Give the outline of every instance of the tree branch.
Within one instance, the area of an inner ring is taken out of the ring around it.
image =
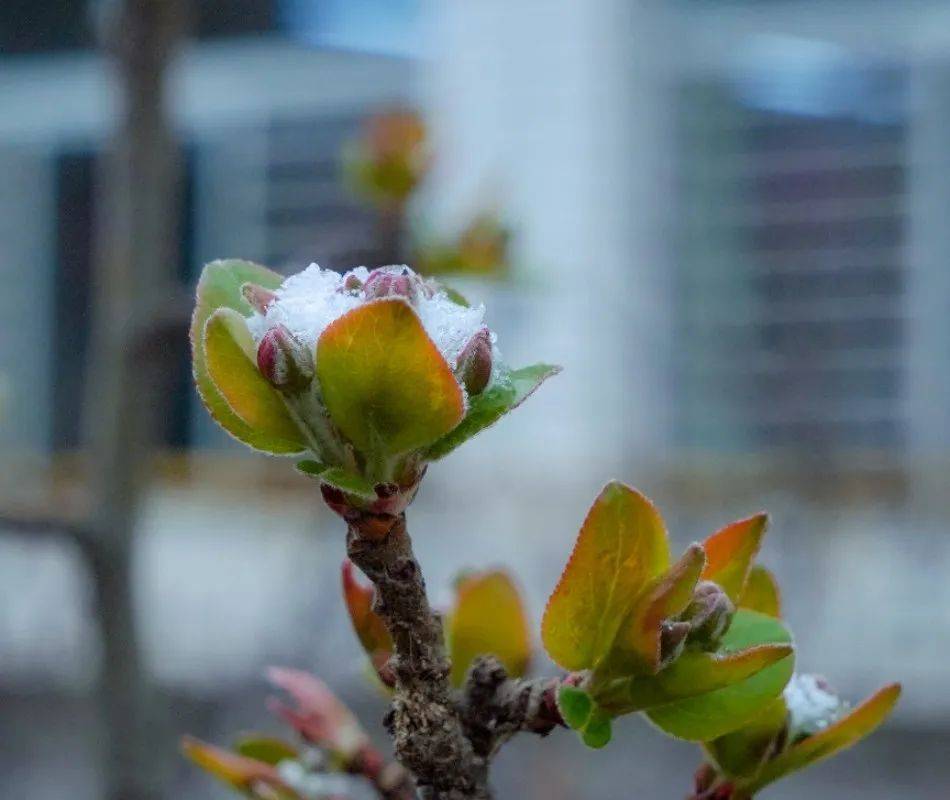
[[[531,680],[511,679],[503,665],[493,656],[481,656],[475,660],[469,674],[460,708],[460,713],[466,733],[477,755],[489,760],[502,745],[517,733],[523,731],[545,736],[556,727],[566,727],[556,704],[557,689],[565,682],[571,682],[573,678],[540,678]]]
[[[395,652],[393,663],[396,680],[392,709],[387,719],[398,759],[414,775],[420,795],[427,800],[487,799],[491,796],[487,786],[487,759],[477,754],[465,733],[453,699],[448,679],[450,664],[445,652],[441,622],[430,607],[421,570],[415,558],[403,515],[383,519],[370,515],[359,515],[349,520],[347,547],[349,557],[373,582],[377,590],[374,609],[386,622],[394,641]]]

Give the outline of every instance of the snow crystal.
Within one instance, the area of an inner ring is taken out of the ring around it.
[[[790,729],[795,736],[807,736],[815,734],[837,720],[847,707],[829,687],[825,681],[817,676],[808,674],[795,674],[784,689],[784,698],[790,714]]]
[[[349,276],[355,276],[363,284],[370,273],[365,267],[358,267],[343,275],[312,264],[303,271],[287,278],[276,292],[277,298],[267,309],[265,315],[255,311],[248,321],[248,326],[257,344],[268,329],[281,323],[311,349],[315,348],[317,340],[325,328],[338,318],[366,301],[361,292],[355,294],[341,289]],[[430,297],[420,296],[412,302],[426,331],[448,363],[454,366],[459,354],[467,342],[484,324],[485,309],[483,305],[466,308],[455,303],[440,289]]]

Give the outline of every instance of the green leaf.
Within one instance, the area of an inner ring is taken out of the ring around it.
[[[660,666],[660,643],[662,621],[681,614],[689,603],[705,562],[702,546],[695,544],[690,546],[684,554],[668,571],[654,579],[636,601],[631,612],[621,627],[606,662],[607,670],[598,669],[598,673],[620,676],[642,673],[654,674]]]
[[[298,427],[291,416],[281,396],[258,371],[254,358],[254,344],[244,318],[233,309],[219,308],[206,321],[203,342],[208,376],[233,413],[246,425],[272,441],[285,443],[287,448],[294,447],[298,453],[306,449],[306,444]]]
[[[239,738],[235,744],[235,751],[243,756],[271,765],[276,765],[283,761],[296,758],[298,754],[297,749],[281,739],[261,734],[249,734]]]
[[[610,717],[595,708],[590,717],[581,734],[582,741],[589,747],[594,749],[598,749],[602,748],[608,744],[612,737],[612,726]]]
[[[344,492],[366,499],[376,499],[377,497],[373,484],[361,476],[349,472],[340,467],[327,466],[314,460],[305,459],[300,461],[295,465],[298,471],[307,476],[312,477]]]
[[[804,768],[827,758],[853,745],[870,734],[886,720],[896,704],[901,692],[901,684],[891,684],[881,689],[847,715],[823,730],[793,745],[771,761],[767,762],[755,778],[745,783],[744,788],[754,792],[790,773]]]
[[[498,570],[468,575],[458,584],[455,606],[447,621],[447,633],[452,664],[451,681],[457,687],[463,684],[471,663],[477,656],[489,654],[496,656],[512,677],[523,677],[531,657],[531,642],[529,624],[521,597],[512,579],[506,572]]]
[[[558,689],[557,700],[558,709],[566,725],[577,731],[586,746],[597,749],[604,747],[611,740],[612,730],[610,717],[596,705],[591,696],[585,690],[572,686],[562,686]]]
[[[462,390],[451,369],[427,334],[414,310],[401,299],[394,298],[380,300],[357,307],[330,324],[321,335],[317,345],[316,371],[326,407],[337,426],[362,453],[381,458],[396,455],[429,445],[454,428],[464,416],[464,399]]]
[[[620,628],[637,597],[650,581],[669,566],[669,549],[665,527],[657,510],[642,494],[618,482],[612,482],[605,487],[588,512],[567,565],[547,605],[542,624],[542,639],[550,657],[566,670],[594,668],[609,652]]]
[[[205,267],[198,284],[196,305],[190,328],[194,379],[201,400],[217,423],[238,440],[255,449],[274,454],[291,454],[301,451],[296,440],[290,441],[271,437],[250,427],[236,415],[214,385],[208,374],[203,341],[205,326],[208,319],[218,308],[229,308],[243,315],[249,315],[252,310],[241,293],[241,285],[251,282],[273,290],[281,285],[283,277],[261,265],[239,260],[213,261]]]
[[[562,686],[558,689],[557,702],[558,709],[565,723],[572,729],[581,730],[586,726],[594,707],[592,697],[585,691],[575,686]]]
[[[652,722],[672,736],[694,741],[709,741],[737,729],[757,716],[780,694],[791,677],[794,666],[794,655],[791,653],[746,679],[723,688],[700,695],[653,708],[645,712]],[[791,644],[791,635],[779,620],[753,611],[741,609],[737,612],[720,645],[720,652],[732,653],[765,644]]]
[[[760,612],[774,617],[781,618],[781,594],[777,582],[772,574],[766,568],[759,565],[754,565],[749,573],[744,590],[740,598],[739,606]]]
[[[737,603],[743,591],[749,571],[758,552],[768,524],[768,515],[761,513],[730,524],[710,536],[704,543],[707,561],[703,575],[703,579],[715,582],[722,588],[733,602]]]
[[[537,364],[509,372],[505,375],[498,378],[495,383],[479,395],[469,398],[469,407],[466,415],[459,425],[438,440],[427,449],[425,456],[428,460],[437,460],[443,458],[466,441],[495,423],[503,416],[516,408],[525,400],[547,379],[560,372],[561,367],[545,364]]]
[[[711,653],[687,650],[675,661],[656,675],[630,678],[623,684],[611,684],[609,688],[611,700],[609,706],[614,715],[657,707],[686,698],[705,694],[739,683],[792,654],[794,648],[789,644],[764,644],[729,653]]]
[[[787,709],[783,696],[772,701],[763,712],[741,728],[709,742],[703,743],[704,750],[717,767],[719,772],[734,779],[754,776],[772,751],[776,739],[785,728],[787,717]]]

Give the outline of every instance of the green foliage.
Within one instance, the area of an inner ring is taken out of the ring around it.
[[[239,738],[235,743],[234,748],[238,754],[271,765],[276,765],[283,761],[295,759],[299,756],[297,749],[283,740],[276,737],[259,734],[249,734]]]
[[[299,453],[301,449],[298,435],[289,441],[271,435],[242,420],[229,404],[211,378],[208,369],[204,343],[205,326],[212,314],[220,308],[230,309],[243,315],[251,314],[251,308],[240,291],[244,283],[251,282],[275,290],[283,278],[265,267],[250,262],[238,260],[213,261],[204,268],[197,289],[197,301],[190,328],[193,362],[193,372],[198,392],[204,404],[217,423],[238,440],[252,448],[277,455]]]
[[[780,694],[793,673],[794,657],[790,652],[779,650],[788,653],[776,663],[763,666],[754,674],[712,691],[649,709],[646,714],[654,724],[672,736],[694,741],[707,741],[734,730],[758,715]],[[791,636],[779,620],[752,611],[739,610],[721,644],[723,654],[735,653],[764,645],[791,644]]]
[[[470,398],[466,415],[459,425],[427,448],[425,455],[428,460],[439,460],[519,406],[546,380],[560,372],[560,367],[546,364],[536,364],[523,368],[507,371],[498,378],[494,384],[481,394]]]

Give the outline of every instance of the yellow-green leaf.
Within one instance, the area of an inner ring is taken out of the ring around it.
[[[558,690],[556,701],[558,709],[566,725],[575,730],[580,730],[584,728],[591,716],[594,706],[593,700],[585,690],[570,685],[562,685]]]
[[[414,310],[400,298],[387,298],[358,307],[339,318],[324,330],[317,344],[316,370],[325,404],[336,425],[362,452],[381,457],[398,454],[429,445],[460,423],[465,410],[463,393],[449,366],[427,334]]]
[[[250,282],[272,290],[281,286],[282,276],[260,265],[240,260],[213,261],[205,267],[198,284],[196,305],[190,328],[194,377],[199,396],[215,421],[230,434],[243,443],[255,449],[275,454],[288,454],[300,452],[297,440],[289,441],[275,439],[249,426],[236,415],[210,379],[205,358],[203,338],[207,320],[218,308],[228,308],[247,316],[252,310],[241,293],[241,285]]]
[[[744,588],[747,576],[760,547],[768,522],[768,515],[761,513],[733,523],[712,534],[704,543],[707,561],[702,578],[718,584],[734,603],[738,602]]]
[[[431,460],[441,459],[469,439],[490,426],[525,401],[544,381],[560,372],[561,367],[545,364],[537,364],[512,371],[498,377],[493,385],[480,394],[470,398],[468,412],[460,424],[429,447],[426,452],[426,459]]]
[[[790,653],[742,681],[716,690],[649,709],[646,714],[658,727],[673,736],[694,741],[709,741],[737,729],[759,715],[780,694],[791,677],[794,667],[794,654]],[[790,633],[779,620],[750,610],[740,609],[735,615],[720,645],[720,653],[733,653],[758,646],[771,644],[786,645],[791,643]]]
[[[705,557],[701,545],[693,544],[669,570],[656,578],[644,591],[634,604],[632,610],[623,624],[611,649],[606,665],[610,675],[631,675],[639,673],[655,673],[660,665],[660,643],[661,625],[664,620],[679,615],[689,604],[693,591],[705,564]]]
[[[262,734],[244,734],[235,742],[234,749],[239,755],[267,764],[276,765],[285,760],[297,758],[298,749],[279,738]]]
[[[761,565],[754,565],[749,573],[745,587],[739,601],[739,606],[772,616],[781,618],[781,595],[777,582],[771,572]]]
[[[783,697],[778,697],[759,715],[741,728],[709,742],[703,743],[703,747],[709,757],[715,764],[719,772],[733,779],[743,779],[756,774],[769,755],[773,752],[777,738],[783,735],[788,715],[787,707]]]
[[[297,452],[304,450],[306,446],[299,428],[293,420],[281,396],[261,375],[254,360],[253,340],[243,317],[232,309],[220,308],[209,317],[205,325],[204,346],[208,375],[232,411],[245,425],[275,441],[285,442],[288,448],[295,447]]]
[[[221,781],[240,791],[248,791],[258,782],[281,788],[286,788],[272,765],[222,749],[189,736],[184,736],[181,743],[182,752],[192,762]]]
[[[518,677],[524,675],[531,657],[530,627],[520,595],[510,576],[504,571],[492,571],[468,576],[457,587],[456,605],[448,621],[448,635],[452,667],[451,679],[455,686],[461,686],[475,656],[490,654],[496,656],[511,676]]]
[[[592,506],[583,524],[567,566],[548,602],[542,625],[543,642],[551,658],[568,671],[594,667],[607,655],[634,601],[650,581],[667,569],[670,557],[666,531],[660,515],[648,499],[638,492],[618,482],[612,482],[605,487]]]
[[[754,793],[772,782],[794,771],[802,769],[829,757],[853,745],[870,734],[885,721],[895,706],[901,692],[901,685],[895,683],[884,687],[848,714],[825,729],[791,746],[776,758],[766,763],[756,777],[744,786]]]

